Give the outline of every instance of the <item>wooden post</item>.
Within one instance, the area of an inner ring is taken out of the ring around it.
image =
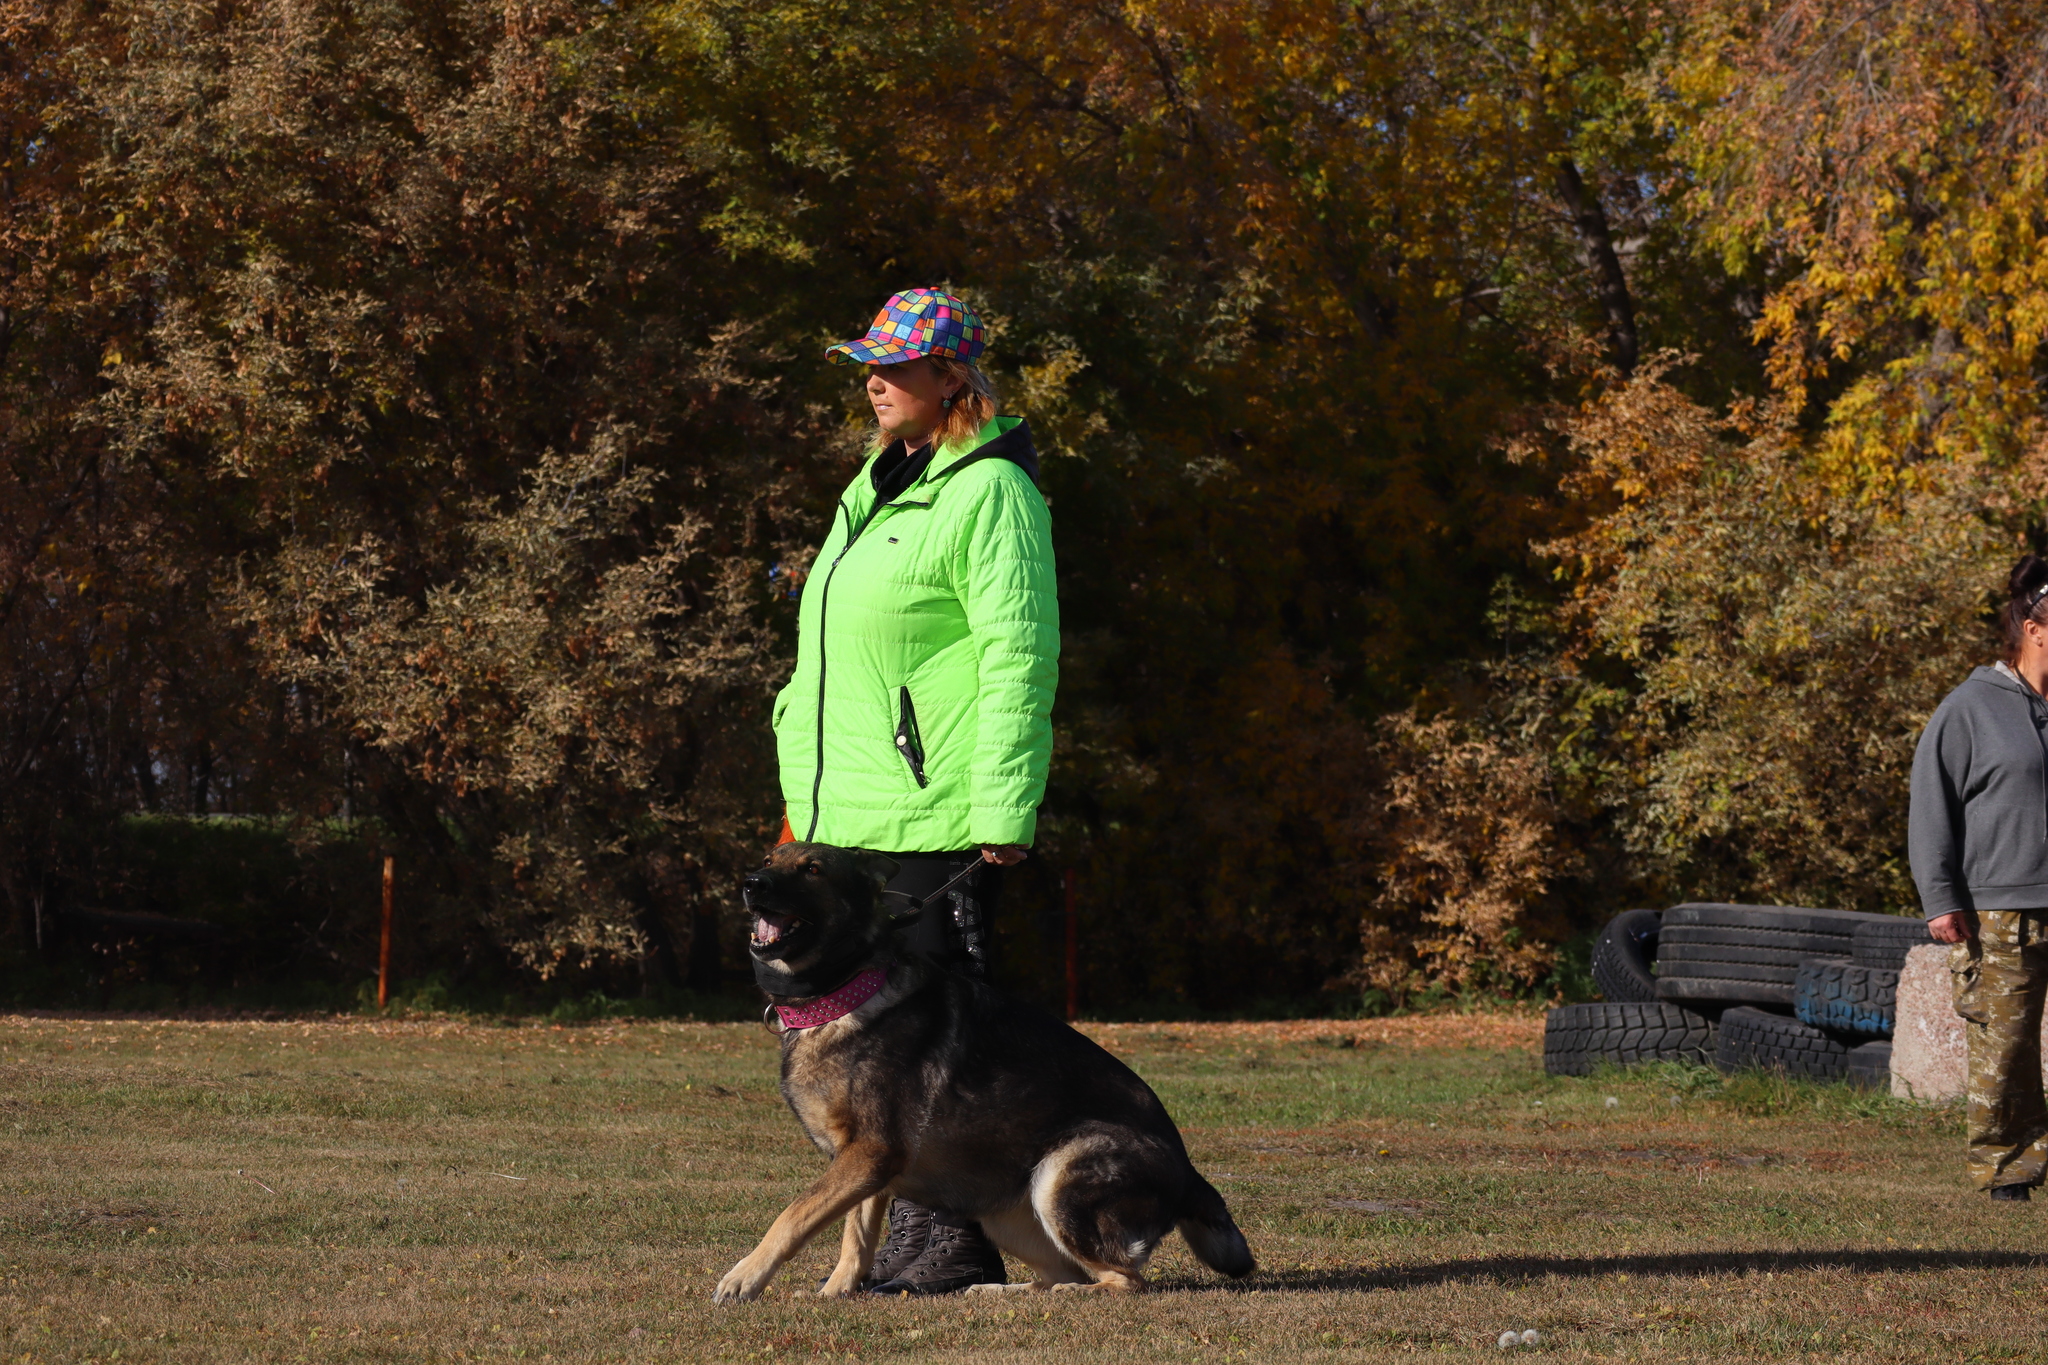
[[[1079,978],[1078,965],[1078,924],[1076,890],[1076,872],[1069,867],[1064,873],[1066,1019],[1071,1022],[1078,1017]]]
[[[382,888],[382,916],[378,986],[378,1006],[381,1011],[388,1006],[393,927],[394,857],[386,856],[383,861]]]

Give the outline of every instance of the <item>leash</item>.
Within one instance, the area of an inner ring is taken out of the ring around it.
[[[913,896],[908,893],[884,888],[880,894],[900,897],[906,901],[913,912],[922,911],[928,904],[941,898],[969,879],[981,866],[984,860],[977,854],[972,861],[955,876],[935,891],[924,897]]]

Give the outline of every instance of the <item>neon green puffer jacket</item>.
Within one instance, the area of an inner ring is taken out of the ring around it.
[[[799,839],[895,852],[939,852],[1033,841],[1051,750],[1050,712],[1058,673],[1059,628],[1048,509],[1032,478],[1036,465],[1027,426],[1017,417],[996,417],[969,442],[940,448],[919,480],[879,508],[868,462],[843,495],[835,521],[802,591],[796,671],[775,702],[774,724],[788,823]]]

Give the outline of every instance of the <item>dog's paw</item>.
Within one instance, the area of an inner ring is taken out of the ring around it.
[[[1115,1271],[1109,1271],[1096,1281],[1076,1281],[1056,1283],[1050,1287],[1054,1292],[1132,1293],[1143,1292],[1146,1286],[1142,1278]]]
[[[759,1297],[765,1282],[756,1282],[748,1272],[748,1263],[744,1259],[723,1277],[714,1292],[714,1302],[720,1304],[751,1301]]]

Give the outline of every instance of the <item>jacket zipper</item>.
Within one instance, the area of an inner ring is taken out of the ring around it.
[[[2044,837],[2048,837],[2048,726],[2044,726],[2041,712],[2048,711],[2048,698],[2044,698],[2010,666],[2001,662],[1997,667],[2018,684],[2028,705],[2030,721],[2036,730],[2037,743],[2043,751],[2041,798],[2040,803],[2044,818]]]
[[[2028,686],[2027,690],[2030,718],[2036,731],[2037,743],[2043,752],[2042,774],[2041,807],[2044,819],[2044,838],[2048,838],[2048,726],[2044,726],[2041,712],[2048,709],[2048,699],[2043,699]]]
[[[821,813],[819,804],[824,766],[823,750],[827,660],[825,634],[830,585],[837,568],[859,537],[881,512],[896,503],[878,504],[858,526],[854,525],[851,513],[842,498],[839,506],[849,525],[849,534],[846,542],[829,566],[820,590],[818,629],[819,674],[815,729],[815,764],[812,797],[812,813],[805,836],[805,843],[814,839]]]
[[[928,786],[924,765],[925,759],[911,695],[906,685],[899,688],[899,718],[895,739],[899,754],[903,757],[920,789]]]

